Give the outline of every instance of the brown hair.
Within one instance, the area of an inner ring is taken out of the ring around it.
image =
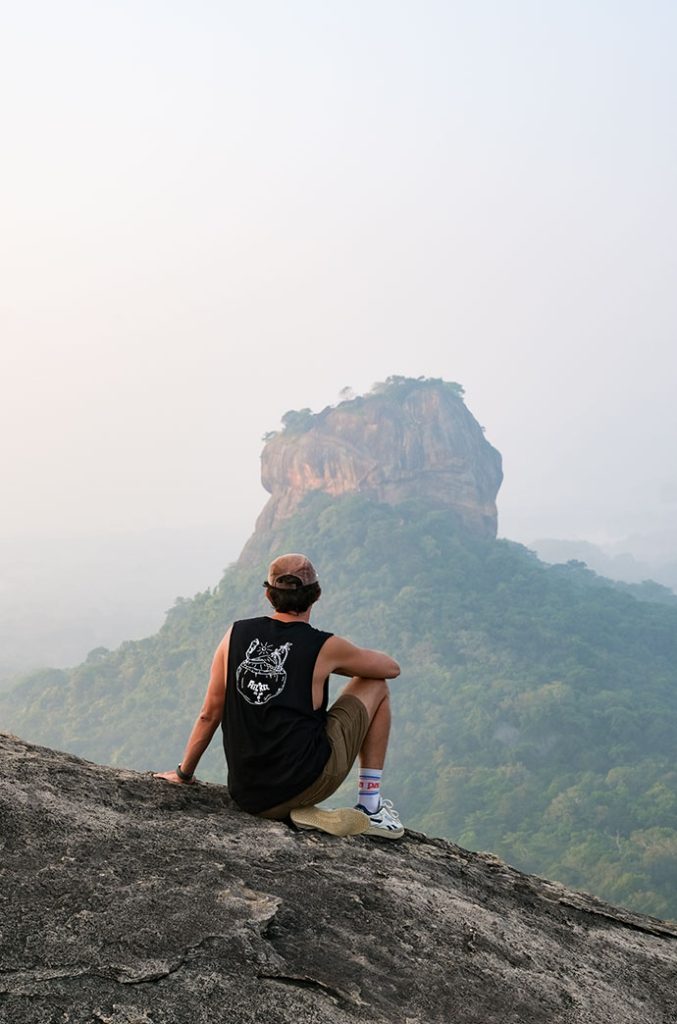
[[[320,584],[316,582],[306,585],[297,585],[294,589],[282,588],[267,586],[267,593],[276,612],[283,613],[303,613],[320,598],[321,592]],[[289,584],[295,577],[284,576],[278,581]]]

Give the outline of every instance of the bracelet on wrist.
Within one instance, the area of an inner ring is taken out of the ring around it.
[[[182,769],[180,763],[176,769],[176,773],[180,780],[184,782],[188,782],[192,780],[194,776],[194,773],[185,773]]]

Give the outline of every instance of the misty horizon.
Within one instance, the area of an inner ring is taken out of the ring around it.
[[[604,546],[672,534],[677,510],[675,292],[675,125],[677,8],[666,1],[567,5],[404,3],[321,5],[305,0],[190,6],[152,0],[108,6],[29,0],[0,13],[0,81],[6,98],[3,121],[0,353],[0,477],[4,485],[0,537],[24,564],[12,577],[27,596],[39,583],[30,557],[31,543],[62,545],[65,538],[131,538],[145,531],[223,531],[239,552],[267,498],[259,479],[261,440],[288,410],[335,404],[346,386],[360,394],[392,374],[438,377],[464,385],[467,405],[503,458],[505,480],[498,497],[499,535],[528,544],[539,538],[580,539]],[[177,576],[177,591],[195,577]]]

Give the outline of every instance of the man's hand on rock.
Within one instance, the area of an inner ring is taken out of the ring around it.
[[[195,784],[197,780],[193,776],[188,780],[184,780],[180,778],[175,770],[159,773],[154,773],[152,777],[172,783],[182,785],[190,785]]]

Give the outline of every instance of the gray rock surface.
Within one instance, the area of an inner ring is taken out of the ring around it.
[[[447,842],[412,833],[395,843],[303,833],[240,813],[220,786],[176,787],[133,772],[98,766],[0,734],[0,1020],[5,1024],[233,1024],[313,1024],[356,1021],[439,1024],[674,1024],[677,1020],[677,930],[662,922],[623,911],[510,868],[490,855],[471,853]]]

